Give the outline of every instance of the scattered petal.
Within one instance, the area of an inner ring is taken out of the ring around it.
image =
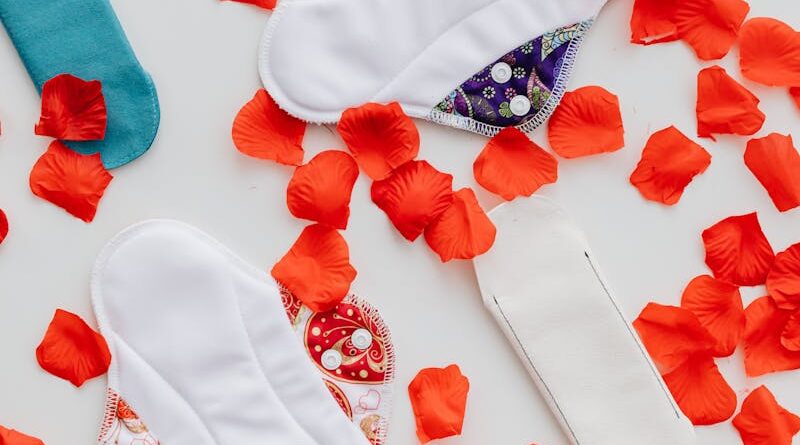
[[[719,59],[725,56],[736,41],[739,30],[750,9],[748,3],[742,0],[683,0],[678,2],[678,6],[675,11],[675,20],[680,38],[689,44],[694,50],[698,58],[702,60],[710,60]]]
[[[744,445],[791,445],[794,437],[800,430],[800,417],[788,411],[779,405],[772,393],[764,386],[760,386],[744,399],[740,413],[733,420],[734,427],[738,430]]]
[[[265,89],[260,89],[250,101],[241,108],[234,120],[232,131],[233,141],[238,150],[247,155],[261,159],[272,160],[282,164],[291,165],[300,165],[303,161],[304,152],[302,144],[306,128],[306,123],[291,116],[279,107]]]
[[[687,309],[671,306],[666,306],[655,303],[649,303],[643,310],[633,324],[647,350],[655,363],[662,369],[668,371],[682,364],[692,356],[699,353],[709,355],[717,343],[715,339],[700,322],[694,314]]]
[[[417,156],[420,143],[419,134],[415,124],[404,112],[398,102],[393,102],[387,105],[369,103],[359,107],[345,110],[337,127],[339,133],[358,163],[373,180],[385,179],[394,170]]]
[[[725,70],[717,65],[701,70],[698,77],[696,112],[698,125],[698,136],[714,139],[712,133],[723,134],[752,135],[761,129],[765,120],[765,115],[758,107],[760,100],[748,90],[727,74]]]
[[[744,215],[728,217],[702,232],[706,253],[705,263],[710,267],[717,279],[741,286],[752,286],[764,284],[770,268],[775,258],[774,253],[760,226],[756,212]]]
[[[800,206],[800,156],[793,144],[792,137],[773,133],[766,137],[749,141],[745,152],[744,159],[747,166],[767,191],[778,211],[784,212]]]
[[[2,244],[8,233],[9,229],[8,220],[6,215],[1,208],[0,211],[0,244]]]
[[[395,170],[391,175],[384,179],[374,182],[371,189],[372,201],[385,212],[394,225],[407,240],[413,241],[424,231],[427,226],[449,208],[453,201],[452,183],[453,177],[437,170],[425,161],[410,161]]]
[[[794,312],[787,322],[781,335],[781,344],[788,350],[797,352],[800,351],[800,310],[795,312]]]
[[[790,247],[784,251],[776,255],[774,263],[767,276],[766,283],[767,290],[769,294],[775,302],[781,309],[788,310],[800,309],[800,242]]]
[[[49,325],[44,337],[36,351],[37,360],[42,369],[56,376],[69,381],[78,388],[86,381],[106,373],[111,361],[111,355],[106,342],[102,336],[87,325],[79,316],[61,309],[57,309],[53,318]]]
[[[746,22],[742,27],[739,38],[740,54],[740,64],[743,75],[750,80],[770,86],[787,86],[800,87],[800,34],[787,24],[773,18],[754,18]]]
[[[99,140],[104,139],[107,125],[107,111],[102,89],[101,82],[97,80],[87,81],[68,74],[60,74],[45,82],[41,92],[42,102],[40,119],[35,128],[35,134],[53,137],[58,139],[76,141]]]
[[[631,39],[631,43],[647,45],[677,40],[679,38],[677,26],[675,22],[675,13],[677,0],[635,0],[633,8],[633,12],[630,23],[632,34]]]
[[[745,310],[746,318],[746,328],[744,336],[745,368],[748,376],[755,377],[773,372],[800,369],[800,352],[786,349],[781,343],[781,336],[793,312],[779,309],[770,297],[766,296],[753,301]]]
[[[277,0],[231,0],[231,1],[248,4],[254,5],[261,8],[268,10],[273,10],[277,4]]]
[[[549,121],[548,134],[550,145],[561,157],[571,158],[615,151],[621,149],[624,145],[624,130],[621,115],[619,101],[617,96],[598,86],[587,86],[565,94],[560,105],[556,109]]]
[[[745,315],[741,295],[738,287],[704,274],[695,278],[689,283],[683,293],[681,307],[690,310],[717,341],[712,355],[719,357],[726,357],[732,355],[740,341],[745,328]]]
[[[494,243],[496,232],[496,228],[479,204],[473,191],[467,187],[453,193],[453,204],[425,229],[425,239],[429,246],[439,255],[442,262],[446,262],[454,259],[471,259],[488,251]]]
[[[306,219],[328,225],[334,228],[343,229],[347,227],[350,212],[349,205],[353,188],[359,173],[358,166],[350,155],[342,151],[328,150],[318,154],[307,164],[297,167],[287,187],[287,204],[290,211],[295,217]]]
[[[789,91],[791,96],[798,108],[800,108],[800,87],[791,87]]]
[[[0,445],[45,445],[40,439],[26,435],[17,431],[0,426]]]
[[[479,184],[489,191],[501,196],[509,202],[518,196],[530,196],[543,185],[553,183],[557,180],[558,163],[555,158],[532,141],[518,129],[513,127],[509,127],[502,130],[490,140],[475,161],[473,167],[474,176]]]
[[[702,147],[689,139],[673,125],[653,134],[649,139],[643,151],[641,159],[631,176],[630,181],[646,199],[668,205],[674,205],[679,201],[686,186],[692,181],[695,176],[703,173],[711,163],[711,155]]]
[[[356,275],[356,271],[349,262],[349,249],[345,240],[335,229],[318,224],[306,227],[289,251],[272,269],[272,276],[311,309],[316,312],[323,312],[333,309],[347,294]]]
[[[91,222],[94,218],[100,200],[113,177],[103,166],[99,152],[92,155],[84,155],[74,152],[59,141],[53,141],[49,146],[47,151],[41,156],[34,166],[30,174],[30,188],[35,195],[64,209],[71,214],[87,222]]]
[[[695,354],[673,370],[663,375],[664,381],[682,411],[691,421],[695,425],[710,425],[722,422],[733,416],[737,405],[736,395],[719,371],[712,357],[704,354]]]
[[[408,386],[409,395],[415,417],[418,438],[423,444],[433,440],[461,434],[469,388],[469,380],[463,375],[457,365],[451,365],[445,368],[427,368],[420,371]]]

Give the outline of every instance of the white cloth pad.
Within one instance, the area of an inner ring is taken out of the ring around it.
[[[684,445],[695,443],[692,426],[679,410],[637,336],[615,301],[592,256],[583,233],[567,217],[560,208],[547,199],[536,197],[505,204],[492,211],[490,216],[499,231],[493,249],[474,261],[483,300],[508,338],[573,444],[590,445]]]
[[[534,120],[526,128],[542,122],[559,101],[583,33],[607,0],[281,0],[270,19],[263,36],[259,64],[261,76],[266,89],[281,107],[294,116],[315,123],[337,122],[345,109],[369,102],[399,102],[407,114],[491,135],[500,128],[492,123],[444,113],[437,106],[463,83],[509,52],[541,36],[570,25],[583,24],[574,43],[556,69],[558,81],[547,104],[532,109],[542,111],[539,116],[526,116],[525,120]],[[471,107],[488,105],[478,93]],[[538,100],[529,89],[527,96],[532,101]],[[508,70],[500,79],[509,79],[512,72]],[[505,87],[496,90],[497,95],[504,95]],[[531,72],[518,75],[526,81]],[[516,68],[513,61],[508,61],[508,68]],[[554,46],[563,43],[558,35]]]
[[[276,283],[264,272],[249,266],[205,234],[189,226],[173,221],[150,221],[134,226],[117,236],[100,255],[92,279],[93,304],[101,332],[108,341],[113,358],[109,374],[109,403],[118,413],[108,413],[99,442],[119,444],[156,444],[155,437],[166,445],[368,445],[368,441],[335,402],[288,323]],[[137,417],[126,408],[135,409]]]

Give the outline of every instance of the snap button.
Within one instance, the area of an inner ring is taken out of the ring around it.
[[[365,350],[369,348],[373,341],[371,333],[367,329],[361,328],[353,332],[351,339],[353,344],[357,349],[361,350]]]
[[[321,357],[321,362],[324,368],[330,371],[336,370],[341,366],[342,362],[342,358],[341,354],[337,350],[329,349],[324,352]]]
[[[519,116],[523,116],[527,115],[531,108],[531,103],[529,99],[525,96],[521,95],[517,95],[511,99],[509,108],[514,115]]]
[[[512,75],[512,69],[510,65],[504,62],[498,62],[492,67],[491,71],[491,75],[493,80],[498,83],[506,83],[511,79]]]

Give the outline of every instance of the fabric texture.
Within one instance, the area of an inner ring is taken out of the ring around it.
[[[108,0],[0,0],[0,17],[39,92],[46,81],[62,73],[68,73],[86,80],[100,80],[108,111],[107,129],[104,140],[66,143],[73,149],[84,154],[101,153],[104,166],[109,169],[119,167],[141,156],[151,145],[158,129],[160,114],[156,91],[152,80],[139,63]]]
[[[583,234],[554,203],[544,198],[536,197],[505,204],[492,211],[490,217],[499,230],[493,250],[474,260],[480,288],[486,306],[508,338],[572,443],[596,445],[687,445],[695,443],[692,426],[680,411],[630,324],[624,317],[601,273]]]

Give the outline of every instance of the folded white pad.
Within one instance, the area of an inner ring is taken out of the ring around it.
[[[276,102],[288,112],[304,120],[317,123],[337,122],[345,109],[369,102],[398,102],[409,115],[489,135],[507,126],[516,126],[525,131],[533,129],[546,119],[558,103],[564,91],[575,56],[586,32],[606,0],[281,0],[268,23],[262,41],[259,65],[263,83]]]
[[[586,445],[687,445],[695,442],[692,426],[679,410],[637,336],[617,305],[591,254],[583,233],[557,206],[547,199],[536,197],[505,204],[492,211],[490,216],[499,231],[493,249],[474,261],[480,287],[484,302],[513,346],[572,443]]]

